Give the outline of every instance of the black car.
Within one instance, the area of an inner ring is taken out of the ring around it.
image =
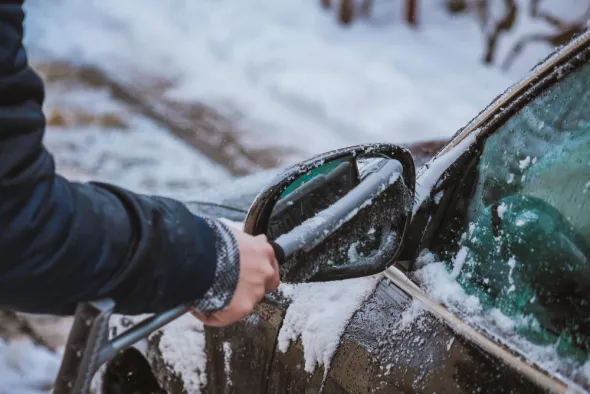
[[[168,325],[137,346],[123,352],[100,371],[102,392],[237,393],[414,393],[491,393],[584,392],[590,390],[590,32],[585,32],[536,66],[531,73],[496,99],[459,132],[429,162],[418,168],[412,211],[399,253],[385,273],[329,285],[307,285],[304,301],[297,287],[285,286],[262,302],[251,317],[225,328],[204,328],[192,318],[186,316]],[[242,179],[219,196],[216,204],[192,204],[193,210],[240,222],[267,179],[265,174]],[[119,317],[113,321],[113,332],[127,326],[135,319]],[[314,323],[318,341],[327,339],[326,343],[313,343]],[[326,338],[326,330],[332,330],[333,336]]]

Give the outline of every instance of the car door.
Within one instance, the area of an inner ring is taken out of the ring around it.
[[[457,334],[435,314],[421,309],[406,291],[388,279],[383,279],[376,286],[374,291],[355,313],[341,336],[338,348],[327,367],[318,367],[311,373],[304,370],[304,350],[299,339],[284,352],[276,348],[270,369],[267,392],[277,393],[298,392],[358,393],[371,392],[543,392],[535,378],[547,387],[565,391],[566,387],[563,383],[519,360],[514,355],[486,337],[478,342],[472,337]],[[518,175],[519,185],[527,180],[521,170],[541,161],[542,153],[558,146],[569,146],[577,159],[560,165],[565,177],[571,175],[566,170],[576,164],[578,173],[585,174],[582,161],[587,131],[579,129],[574,140],[562,133],[560,139],[551,137],[551,128],[585,127],[588,117],[590,83],[588,62],[590,34],[586,34],[537,67],[534,73],[509,90],[452,139],[433,162],[424,167],[418,178],[417,212],[414,219],[413,237],[408,238],[404,256],[409,262],[398,267],[415,269],[418,253],[426,248],[435,253],[456,257],[458,241],[469,227],[466,220],[475,189],[482,178],[478,172],[481,156],[496,158],[499,164],[489,172],[488,180],[495,177],[494,171],[505,170],[503,176],[509,186]],[[568,217],[583,216],[586,211],[569,207]],[[587,214],[575,223],[585,229]],[[493,193],[498,187],[492,183],[486,190]],[[546,200],[550,198],[550,187],[544,187]],[[545,170],[534,176],[542,181]],[[531,139],[523,138],[528,132],[537,137]],[[548,131],[539,136],[538,130]],[[582,377],[576,381],[583,385]],[[567,207],[566,198],[561,204]],[[531,183],[528,190],[535,190]]]

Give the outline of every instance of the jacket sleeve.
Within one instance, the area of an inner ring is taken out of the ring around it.
[[[42,145],[45,121],[42,111],[44,92],[41,80],[28,65],[22,42],[24,14],[21,1],[14,0],[0,3],[0,307],[35,313],[71,314],[78,302],[110,297],[117,301],[117,313],[132,314],[158,312],[182,303],[195,301],[198,309],[206,313],[221,309],[229,303],[237,284],[239,269],[239,253],[233,234],[220,222],[193,216],[183,204],[170,199],[140,195],[112,185],[97,183],[84,184],[71,182],[56,174],[53,158]]]

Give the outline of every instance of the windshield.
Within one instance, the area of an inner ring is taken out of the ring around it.
[[[588,361],[590,346],[590,65],[586,65],[557,83],[523,108],[485,141],[479,160],[473,166],[474,171],[468,188],[468,198],[462,203],[460,199],[452,200],[454,214],[448,220],[460,223],[453,228],[441,225],[433,243],[437,260],[445,261],[446,270],[468,295],[474,297],[483,311],[498,311],[511,320],[511,327],[522,337],[537,345],[554,347],[559,354],[579,364]],[[455,213],[461,204],[459,216]]]

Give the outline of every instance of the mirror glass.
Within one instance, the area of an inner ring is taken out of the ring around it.
[[[272,209],[266,232],[267,237],[278,242],[285,250],[287,257],[281,268],[281,280],[288,282],[305,282],[334,280],[369,275],[382,271],[391,264],[401,248],[402,240],[411,212],[413,200],[413,184],[408,186],[404,181],[402,164],[398,161],[376,154],[349,155],[328,161],[321,161],[309,170],[296,175],[283,191]]]
[[[267,237],[273,240],[286,233],[327,208],[345,195],[358,184],[360,180],[355,160],[351,156],[322,164],[295,178],[282,193],[273,209],[267,230]]]

